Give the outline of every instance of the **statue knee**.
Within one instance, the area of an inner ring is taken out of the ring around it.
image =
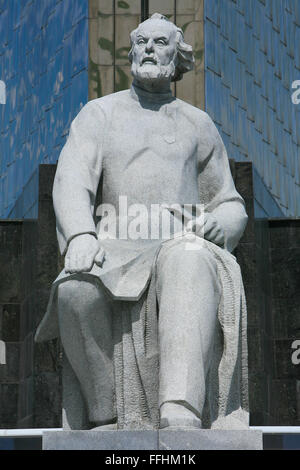
[[[217,264],[213,254],[205,247],[194,245],[190,243],[186,242],[182,242],[172,247],[167,254],[167,258],[172,265],[175,270],[177,268],[182,269],[186,267],[189,271],[196,270],[200,270],[203,274],[203,270],[209,269],[216,271],[217,269]]]
[[[99,296],[98,290],[96,285],[92,282],[71,279],[62,283],[58,287],[58,301],[71,306],[74,306],[86,304],[90,304],[95,298]]]

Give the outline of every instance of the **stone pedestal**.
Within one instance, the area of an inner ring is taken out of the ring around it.
[[[191,430],[175,429],[177,430],[114,431],[75,431],[45,432],[43,436],[43,449],[46,450],[262,450],[262,432],[249,430]]]
[[[191,430],[187,431],[179,430],[161,430],[159,433],[159,445],[158,449],[163,450],[263,450],[262,431],[240,430]]]

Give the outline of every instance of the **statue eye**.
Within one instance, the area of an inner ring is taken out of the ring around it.
[[[145,40],[141,38],[137,40],[137,44],[140,45],[141,44],[145,44]]]
[[[157,44],[162,45],[166,45],[166,41],[163,39],[158,39],[156,42]]]

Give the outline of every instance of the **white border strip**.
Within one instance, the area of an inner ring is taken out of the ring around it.
[[[263,432],[263,434],[300,434],[300,426],[250,426],[251,431],[252,430],[259,430]]]
[[[63,429],[61,428],[44,428],[46,429],[40,428],[33,429],[35,428],[31,429],[0,429],[0,437],[27,437],[42,436],[44,432],[48,431],[55,432],[59,431],[63,431]]]
[[[61,428],[34,428],[32,429],[0,429],[0,437],[35,437],[42,436],[44,432],[58,432],[64,430]],[[300,434],[300,426],[252,426],[248,429],[253,430],[258,430],[263,432],[263,434]]]

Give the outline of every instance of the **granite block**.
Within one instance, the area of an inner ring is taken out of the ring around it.
[[[161,430],[159,433],[159,449],[164,450],[262,450],[262,431],[242,430],[191,430],[187,431],[177,430]]]
[[[249,375],[249,397],[250,419],[251,425],[261,425],[265,424],[257,419],[261,418],[260,414],[268,410],[269,399],[268,398],[268,387],[266,381],[266,375],[262,372],[258,373],[255,371]]]
[[[287,218],[285,219],[270,219],[268,222],[270,229],[270,238],[271,248],[274,249],[282,248],[284,246],[288,248],[300,246],[300,219]]]
[[[254,194],[253,193],[253,182],[252,163],[244,162],[236,162],[235,169],[235,183],[237,191],[239,192],[244,199],[253,199]]]
[[[246,300],[247,308],[247,323],[248,327],[259,327],[261,322],[260,302],[261,300],[257,294],[258,290],[256,279],[254,281],[248,284],[244,284]]]
[[[0,299],[2,303],[18,303],[21,299],[21,282],[22,250],[22,223],[11,221],[13,222],[0,222],[0,263],[1,267],[0,274]]]
[[[248,338],[248,362],[249,372],[257,371],[256,373],[263,370],[264,363],[263,362],[263,343],[262,334],[259,328],[252,328],[248,328],[247,336]]]
[[[34,405],[34,427],[39,428],[56,428],[61,426],[62,403],[61,394],[61,385],[60,374],[52,372],[44,372],[34,375],[34,394],[35,398]]]
[[[299,309],[300,301],[300,295],[295,296],[297,297],[291,298],[276,298],[276,297],[272,299],[272,309],[274,325],[274,335],[275,339],[281,339],[296,338],[300,336],[300,307]]]
[[[237,247],[236,252],[236,256],[241,268],[242,275],[245,286],[246,286],[254,282],[257,277],[256,262],[256,254],[255,249],[256,247],[254,243],[242,243]]]
[[[43,435],[43,450],[158,450],[158,432],[153,430],[137,431],[94,431],[73,431],[45,432]]]
[[[273,425],[289,426],[296,425],[297,417],[297,383],[295,379],[278,379],[276,380],[272,380],[270,386],[270,412],[273,418]]]
[[[188,430],[177,429],[173,430],[111,431],[72,431],[44,432],[43,437],[43,450],[262,450],[262,432],[249,430]]]
[[[15,383],[19,382],[19,371],[20,349],[20,343],[14,343],[6,342],[6,364],[1,366],[1,381],[8,384]]]
[[[271,251],[272,269],[272,281],[274,294],[276,291],[276,297],[281,298],[289,298],[299,296],[300,278],[300,269],[299,265],[300,253],[300,248],[285,248],[281,249],[275,249]]]
[[[54,164],[43,164],[39,166],[39,200],[48,200],[52,201],[52,190],[56,169],[56,165]]]
[[[276,340],[274,342],[275,367],[274,378],[281,379],[290,379],[294,378],[295,379],[299,378],[299,365],[292,364],[292,355],[295,350],[291,348],[294,340],[299,339],[295,337],[295,338]]]
[[[1,406],[0,414],[1,422],[1,427],[13,428],[16,427],[18,408],[19,384],[15,383],[8,384],[1,384],[1,404],[5,404],[5,406]]]
[[[42,343],[38,343],[34,345],[35,373],[37,374],[43,372],[59,372],[61,365],[61,348],[60,341],[57,339]]]
[[[20,325],[20,341],[24,341],[25,337],[33,331],[34,327],[34,320],[36,311],[35,308],[35,294],[33,288],[32,290],[31,295],[26,298],[22,304],[21,312]]]
[[[0,317],[1,315],[0,324],[0,339],[6,342],[15,342],[19,341],[20,331],[20,304],[6,304],[0,307]]]

